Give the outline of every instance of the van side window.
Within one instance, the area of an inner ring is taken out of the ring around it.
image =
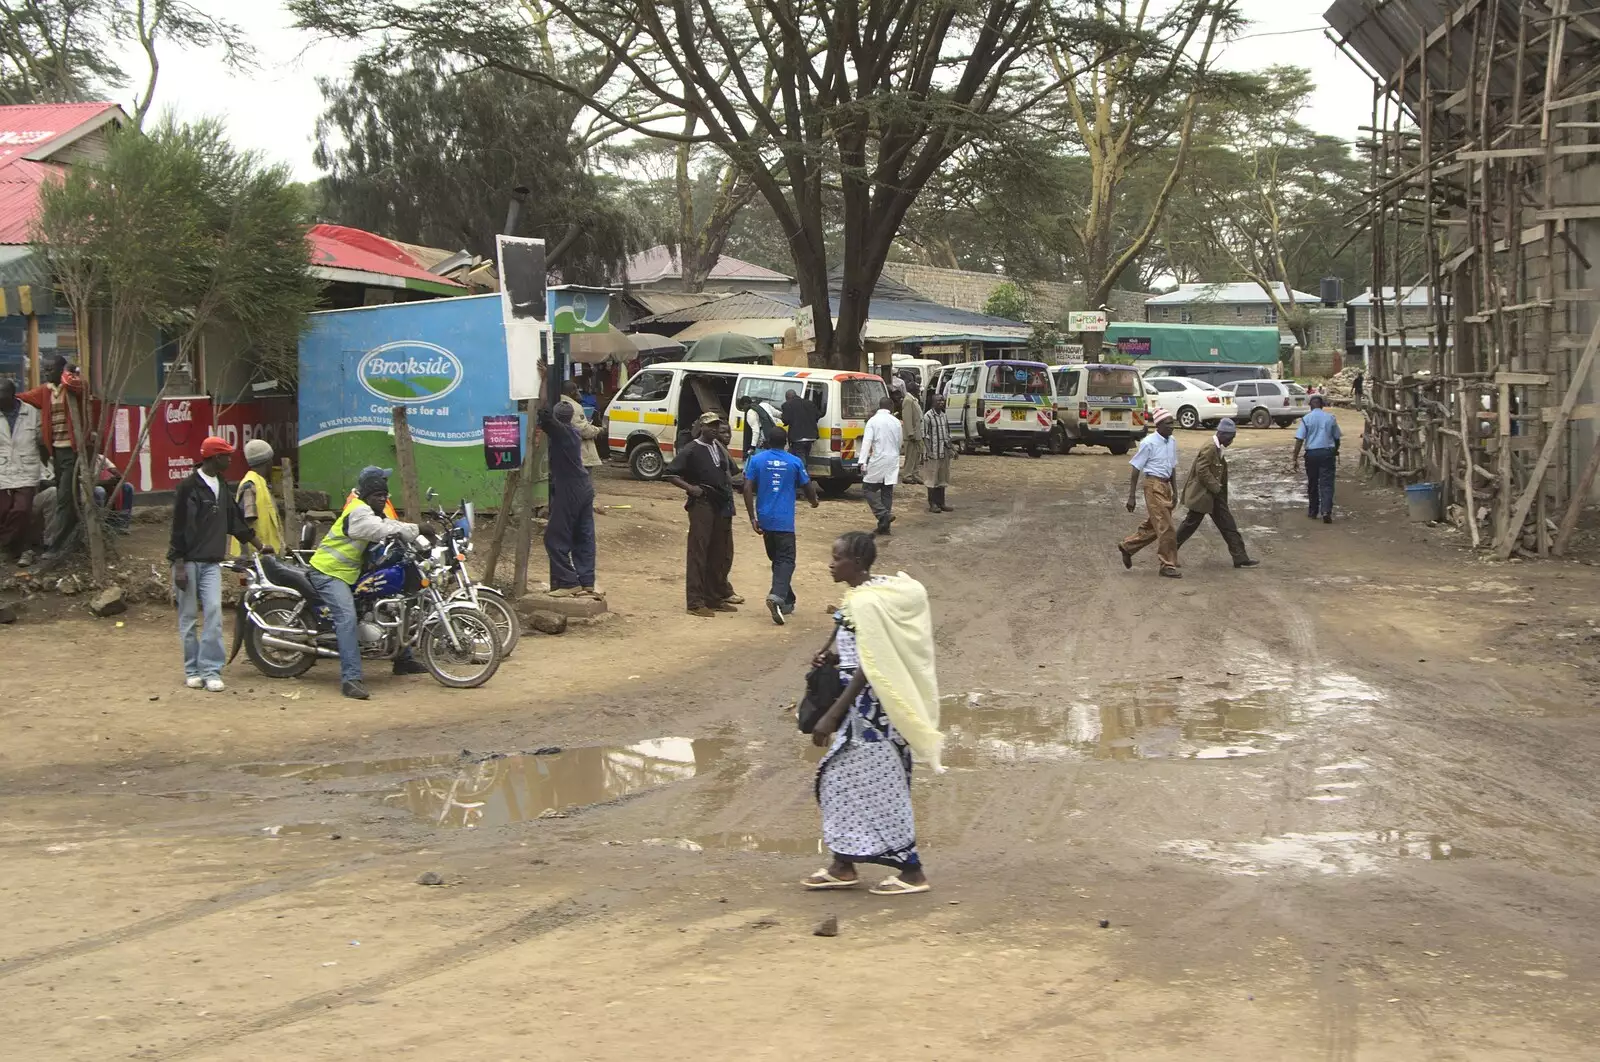
[[[951,379],[950,394],[968,394],[972,392],[976,376],[979,371],[977,367],[967,367],[953,373]]]
[[[1080,386],[1080,373],[1073,371],[1059,373],[1057,378],[1058,392],[1064,397],[1072,397],[1078,395]]]
[[[645,370],[631,380],[618,396],[618,400],[646,402],[665,401],[670,393],[673,377],[672,372]]]
[[[788,390],[798,390],[797,381],[783,378],[745,377],[738,382],[735,394],[735,399],[748,395],[755,397],[759,401],[764,401],[780,408]]]

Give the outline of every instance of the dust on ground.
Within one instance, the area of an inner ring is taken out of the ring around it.
[[[1231,455],[1235,507],[1260,569],[1236,571],[1209,525],[1185,548],[1183,581],[1158,580],[1151,554],[1125,573],[1112,546],[1137,520],[1124,511],[1127,462],[1094,449],[1056,458],[968,456],[956,462],[951,514],[926,514],[919,488],[903,486],[878,568],[910,571],[933,595],[951,771],[915,782],[920,840],[935,892],[917,898],[803,893],[795,882],[820,863],[810,749],[783,711],[829,625],[825,554],[835,533],[870,523],[857,495],[801,513],[798,621],[777,629],[759,606],[766,558],[740,521],[734,583],[753,605],[710,621],[682,613],[682,507],[670,489],[605,473],[599,488],[601,577],[617,619],[556,638],[530,635],[485,689],[451,692],[424,678],[375,677],[371,702],[344,701],[326,664],[296,682],[270,682],[236,662],[221,696],[183,690],[170,610],[140,604],[115,625],[81,618],[0,628],[9,695],[0,705],[0,826],[8,931],[0,941],[0,1032],[36,1059],[352,1059],[405,1053],[575,1059],[821,1058],[887,1042],[931,1058],[1578,1059],[1593,1057],[1597,934],[1595,774],[1600,765],[1595,569],[1580,562],[1486,564],[1449,528],[1406,524],[1399,494],[1361,488],[1346,459],[1335,525],[1307,520],[1288,465],[1289,431],[1244,431]],[[1186,456],[1210,435],[1179,433]],[[811,935],[832,914],[840,936]]]

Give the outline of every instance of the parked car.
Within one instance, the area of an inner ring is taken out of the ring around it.
[[[1161,407],[1171,411],[1180,427],[1191,429],[1204,425],[1212,426],[1224,418],[1237,417],[1239,408],[1232,395],[1202,381],[1184,377],[1145,377],[1149,408]]]
[[[1272,380],[1230,382],[1222,385],[1221,390],[1234,396],[1238,406],[1240,420],[1247,420],[1254,427],[1265,428],[1273,424],[1284,428],[1309,412],[1308,397],[1304,388],[1290,381]]]
[[[1177,377],[1200,380],[1218,386],[1228,382],[1240,380],[1269,379],[1273,374],[1265,366],[1228,363],[1198,364],[1174,363],[1142,363],[1137,367],[1144,377]]]

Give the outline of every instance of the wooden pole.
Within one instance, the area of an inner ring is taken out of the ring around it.
[[[1501,540],[1497,542],[1497,555],[1503,560],[1509,557],[1520,535],[1522,526],[1536,495],[1541,491],[1543,477],[1563,437],[1573,409],[1586,382],[1600,344],[1600,318],[1598,316],[1555,418],[1551,423],[1539,457],[1518,500]],[[1502,483],[1502,489],[1509,493],[1509,475]],[[1502,385],[1502,396],[1509,389]],[[1503,452],[1502,459],[1510,455]],[[1502,419],[1508,415],[1502,411]]]
[[[35,314],[29,314],[26,318],[26,332],[27,354],[26,376],[29,388],[40,386],[41,378],[40,351],[40,340],[38,319]]]
[[[300,541],[300,529],[295,498],[295,486],[292,461],[286,457],[280,461],[281,477],[281,488],[283,503],[283,521],[284,545],[286,549],[298,548]]]
[[[1473,482],[1474,464],[1469,438],[1466,406],[1470,392],[1463,386],[1458,397],[1458,408],[1460,428],[1460,437],[1464,456],[1463,487],[1467,519],[1474,550],[1480,546],[1480,538],[1477,526],[1474,486]]]
[[[415,462],[414,446],[408,423],[406,407],[397,405],[392,408],[393,427],[395,442],[397,470],[400,474],[402,493],[402,511],[406,521],[415,522],[419,520],[421,499]]]
[[[495,527],[485,559],[485,566],[482,578],[485,583],[493,584],[508,527],[513,523],[521,468],[514,468],[507,472],[500,508],[496,518]]]
[[[535,496],[534,488],[537,477],[536,456],[537,428],[537,405],[530,405],[523,462],[519,484],[520,508],[514,572],[511,592],[513,597],[519,597],[527,592],[527,581],[530,559],[533,528]]]
[[[1552,550],[1554,556],[1562,556],[1567,542],[1575,527],[1580,514],[1597,474],[1600,473],[1600,434],[1591,450],[1587,463],[1582,471],[1556,533]]]

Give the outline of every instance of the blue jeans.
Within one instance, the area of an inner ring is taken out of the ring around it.
[[[134,489],[131,483],[124,482],[118,485],[118,492],[121,502],[121,509],[109,509],[105,486],[96,486],[93,490],[93,496],[96,506],[105,509],[104,517],[107,527],[117,531],[129,531],[134,498]]]
[[[1309,516],[1332,516],[1336,469],[1336,456],[1334,448],[1319,448],[1305,451],[1305,468],[1307,479]]]
[[[786,614],[793,611],[795,604],[795,596],[792,589],[792,578],[796,565],[796,536],[794,532],[763,531],[763,537],[766,551],[772,566],[772,578],[769,599],[777,602]]]
[[[314,569],[307,572],[309,580],[331,612],[337,641],[340,663],[341,682],[359,682],[362,678],[361,650],[357,632],[357,615],[351,586],[341,580]]]
[[[186,678],[220,678],[220,672],[227,658],[223,639],[220,564],[215,562],[186,562],[187,584],[184,588],[176,588],[179,617],[179,632],[182,640]]]

